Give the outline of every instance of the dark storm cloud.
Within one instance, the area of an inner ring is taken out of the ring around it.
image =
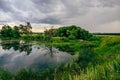
[[[75,1],[71,0],[23,0],[0,0],[0,16],[2,16],[3,20],[1,18],[0,21],[10,20],[8,19],[11,18],[12,18],[13,22],[16,21],[22,22],[29,21],[32,23],[41,24],[39,23],[54,24],[67,25],[72,24],[76,24],[81,26],[86,26],[87,29],[89,29],[89,25],[90,26],[94,24],[95,28],[99,27],[100,25],[109,24],[109,23],[117,21],[118,23],[120,20],[120,14],[119,16],[120,10],[120,0],[73,0]],[[4,15],[6,16],[3,16]]]
[[[49,24],[54,23],[56,22],[60,24],[65,22],[64,21],[71,19],[74,17],[82,16],[83,15],[87,14],[87,13],[90,9],[90,8],[94,6],[94,5],[91,4],[93,3],[88,0],[83,0],[85,1],[79,0],[75,0],[73,3],[73,0],[56,0],[58,1],[50,0],[32,0],[35,5],[36,9],[37,8],[42,12],[46,14],[47,18],[41,20],[43,23],[45,20],[45,23],[51,23]]]
[[[34,7],[39,10],[42,14],[45,14],[45,18],[41,19],[39,17],[39,20],[35,22],[39,22],[38,21],[42,23],[55,24],[61,24],[61,19],[64,15],[62,14],[65,14],[64,7],[64,6],[61,2],[61,0],[53,1],[55,0],[32,0],[33,4],[34,2]]]

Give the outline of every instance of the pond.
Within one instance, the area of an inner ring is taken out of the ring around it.
[[[32,68],[30,69],[38,70],[42,70],[49,67],[57,66],[59,64],[63,63],[67,63],[73,60],[73,57],[69,54],[68,54],[65,52],[59,51],[58,49],[54,48],[52,48],[52,52],[53,52],[51,55],[49,48],[44,45],[40,45],[32,42],[27,42],[27,43],[24,41],[0,41],[0,67],[4,68],[10,71],[15,72],[19,70],[24,68],[27,69]]]

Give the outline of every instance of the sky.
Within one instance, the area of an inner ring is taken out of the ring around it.
[[[42,31],[46,28],[52,26],[55,28],[57,27],[71,25],[77,25],[89,31],[90,32],[103,32],[107,33],[120,32],[120,0],[0,0],[0,26],[7,24],[12,25],[16,25],[27,22],[30,22],[33,28],[33,31],[40,32],[38,31]]]

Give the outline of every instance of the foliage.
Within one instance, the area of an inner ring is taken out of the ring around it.
[[[14,80],[14,75],[10,72],[1,68],[0,69],[0,80]]]
[[[31,32],[32,27],[30,23],[31,22],[26,22],[26,24],[25,25],[21,24],[19,25],[19,29],[20,33],[28,34],[32,32],[32,30]]]
[[[68,38],[64,37],[52,37],[52,42],[55,43],[61,43],[66,42],[70,42],[70,40]]]
[[[55,32],[54,36],[61,37],[68,37],[70,39],[74,39],[72,40],[77,39],[89,40],[92,36],[92,34],[87,31],[83,29],[78,26],[72,25],[73,26],[69,26],[61,27],[59,28],[54,31]]]
[[[30,69],[29,70],[23,69],[19,71],[15,77],[16,80],[39,80],[40,79],[36,73],[36,72]]]
[[[23,33],[26,34],[30,34],[31,32],[32,27],[30,23],[28,22],[27,21],[26,25],[19,24],[21,25],[17,26],[14,26],[12,29],[12,27],[8,25],[4,25],[2,28],[1,33],[1,37],[6,38],[18,38],[22,35],[19,34]]]
[[[23,35],[21,38],[21,39],[31,41],[43,41],[44,39],[44,38],[43,34],[35,34],[37,35],[32,34],[30,35]]]
[[[89,66],[89,65],[93,65],[92,66],[96,65],[97,62],[96,55],[92,48],[88,47],[83,47],[85,48],[81,50],[78,57],[77,62],[78,63],[80,63],[78,64],[82,67],[80,68],[85,68]]]
[[[13,37],[13,32],[12,28],[8,25],[4,25],[2,28],[1,32],[1,36],[4,37]]]
[[[89,43],[85,43],[79,47],[83,49],[80,49],[80,53],[79,54],[78,59],[77,59],[72,63],[71,63],[66,66],[62,67],[62,72],[59,71],[59,67],[58,69],[58,73],[56,70],[56,74],[55,79],[58,80],[118,80],[120,79],[119,74],[120,76],[120,62],[119,64],[120,56],[120,49],[119,51],[120,46],[119,41],[120,41],[120,37],[117,37],[114,36],[110,37],[98,37],[101,38],[97,43],[98,44],[99,42],[99,46],[91,46],[91,44]],[[94,44],[93,41],[92,44]],[[91,48],[93,49],[90,49]]]
[[[94,67],[90,67],[85,70],[86,71],[81,71],[80,75],[73,75],[75,76],[68,74],[71,76],[67,79],[69,80],[119,80],[120,79],[119,74],[120,76],[120,64],[119,59],[120,61],[120,55],[117,55],[113,61],[111,62],[107,62],[104,64],[98,65]],[[63,80],[65,80],[64,78]],[[72,79],[71,78],[72,76]]]
[[[40,34],[36,35],[38,36],[33,36],[32,33],[32,27],[30,23],[28,21],[25,25],[21,24],[18,26],[14,26],[12,29],[12,27],[8,25],[4,25],[2,28],[1,32],[1,36],[4,38],[10,38],[8,37],[13,38],[17,38],[22,37],[23,39],[30,40],[38,40],[48,42],[52,42],[52,38],[55,37],[61,37],[61,39],[63,39],[65,41],[80,39],[87,40],[95,39],[95,36],[94,36],[90,33],[87,31],[83,29],[78,26],[72,25],[73,26],[68,26],[57,28],[59,29],[54,29],[52,28],[48,30],[46,29],[42,35]],[[23,36],[24,35],[26,36]]]
[[[15,38],[19,38],[20,36],[19,27],[18,26],[14,26],[12,32],[12,36]]]

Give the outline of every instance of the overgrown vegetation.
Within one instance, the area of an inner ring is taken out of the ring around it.
[[[87,31],[83,29],[78,26],[72,25],[73,26],[69,26],[61,27],[56,30],[55,31],[54,36],[59,37],[68,37],[70,39],[75,40],[73,39],[78,39],[89,40],[92,36],[92,34],[91,34]]]
[[[79,27],[74,25],[70,26],[63,27],[56,29],[45,30],[45,33],[33,34],[31,32],[32,27],[31,27],[30,23],[26,23],[26,25],[24,25],[14,26],[13,28],[7,25],[3,26],[1,32],[1,37],[5,39],[6,38],[11,39],[15,38],[30,41],[37,41],[46,43],[48,46],[52,46],[51,45],[57,48],[62,51],[68,52],[68,53],[73,55],[75,58],[72,62],[65,64],[58,65],[57,67],[53,68],[49,68],[42,71],[35,71],[31,69],[23,69],[15,73],[15,74],[6,70],[2,69],[0,69],[0,80],[120,80],[120,76],[119,78],[120,72],[120,36],[99,36],[93,35],[87,31]],[[28,55],[29,54],[30,48],[29,49],[27,45],[23,45],[20,47],[23,47],[23,51],[28,51]],[[12,47],[13,45],[5,46],[5,44],[2,44],[4,49],[8,49]],[[19,50],[19,47],[14,45],[15,46],[12,48]],[[20,43],[15,43],[18,44]]]
[[[58,66],[55,68],[51,68],[41,71],[35,71],[31,69],[26,70],[26,69],[21,70],[14,74],[8,71],[1,69],[0,70],[0,79],[3,80],[40,80],[118,80],[120,79],[119,74],[120,76],[120,49],[119,51],[120,45],[120,37],[118,36],[97,36],[96,40],[88,41],[74,40],[70,40],[67,42],[61,43],[63,42],[61,38],[60,38],[58,42],[58,39],[58,38],[55,38],[53,43],[53,46],[59,47],[60,49],[60,46],[63,46],[64,49],[61,48],[61,50],[68,51],[69,53],[69,50],[73,49],[74,55],[75,56],[76,56],[75,60],[72,62],[67,64],[63,64]],[[5,77],[6,76],[8,77]]]

